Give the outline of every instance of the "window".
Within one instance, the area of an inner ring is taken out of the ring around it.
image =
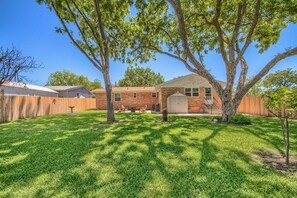
[[[185,95],[189,96],[193,95],[191,93],[191,88],[185,88]]]
[[[152,92],[152,97],[155,98],[157,97],[157,93],[156,92]]]
[[[211,88],[205,88],[205,99],[208,100],[212,100],[212,93]]]
[[[77,98],[80,98],[80,93],[77,93]]]
[[[134,92],[133,94],[133,98],[137,98],[137,93]]]
[[[117,101],[121,101],[121,94],[119,93],[115,93],[114,96],[114,100]]]
[[[199,96],[199,88],[192,88],[192,96],[197,96],[195,97]]]

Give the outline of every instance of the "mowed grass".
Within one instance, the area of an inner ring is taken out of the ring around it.
[[[170,115],[169,119],[175,122],[163,124],[155,122],[161,119],[160,115],[120,113],[116,115],[121,122],[109,125],[98,123],[105,120],[105,112],[95,111],[80,112],[78,117],[71,117],[60,115],[41,117],[0,124],[0,197],[146,197],[297,197],[297,178],[295,174],[282,174],[253,160],[256,151],[263,150],[279,153],[284,149],[278,120],[270,118],[254,117],[252,126],[238,126],[209,123],[210,117],[181,117]],[[292,122],[291,148],[292,154],[297,155],[297,122]]]

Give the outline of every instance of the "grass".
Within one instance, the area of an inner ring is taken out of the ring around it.
[[[238,126],[209,123],[210,117],[186,117],[168,116],[175,122],[163,124],[156,122],[161,116],[150,114],[117,114],[117,118],[124,121],[115,124],[103,125],[98,123],[105,120],[105,113],[98,111],[86,111],[75,117],[57,115],[16,121],[0,124],[0,197],[119,197],[297,197],[297,177],[293,174],[282,174],[253,160],[253,156],[256,151],[265,150],[280,153],[284,148],[277,119],[252,117],[253,124],[248,126]],[[291,152],[296,155],[297,151],[297,134],[292,131],[291,144]],[[296,131],[297,123],[293,122],[293,127]]]

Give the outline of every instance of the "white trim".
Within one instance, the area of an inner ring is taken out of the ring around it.
[[[204,100],[205,104],[207,100],[206,99],[206,89],[209,88],[211,89],[211,101],[210,99],[212,105],[213,103],[213,88],[211,87],[204,87]]]
[[[200,95],[200,87],[184,87],[184,95],[188,96],[189,97],[194,97],[198,98]],[[193,89],[196,88],[198,89],[198,96],[193,96]],[[186,89],[191,89],[190,93],[192,94],[190,96],[186,95]]]

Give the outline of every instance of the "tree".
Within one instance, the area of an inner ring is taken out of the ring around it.
[[[295,71],[291,68],[289,68],[285,70],[280,70],[274,73],[267,75],[263,82],[263,86],[267,89],[278,89],[284,87],[293,88],[297,86],[297,71]]]
[[[280,32],[290,23],[297,21],[296,13],[297,5],[297,1],[280,1],[274,0],[270,1],[258,0],[214,0],[199,0],[195,1],[189,0],[151,0],[147,1],[141,0],[136,1],[137,15],[131,20],[135,24],[134,30],[137,37],[134,41],[131,53],[135,59],[146,61],[157,53],[164,54],[181,62],[188,70],[201,76],[207,79],[214,88],[222,101],[223,120],[228,121],[235,113],[243,97],[253,85],[263,77],[280,61],[286,58],[297,54],[297,47],[292,48],[278,54],[271,60],[246,84],[246,79],[249,66],[245,58],[246,51],[251,44],[255,44],[255,47],[259,49],[259,53],[266,51],[271,45],[276,43],[280,36]],[[219,53],[224,63],[224,67],[226,71],[226,86],[224,87],[217,81],[207,68],[204,62],[204,58],[210,50]],[[236,73],[239,73],[235,90],[233,91],[236,78]],[[258,54],[257,58],[261,58]]]
[[[288,166],[289,162],[289,158],[290,140],[290,135],[289,118],[292,117],[292,114],[297,111],[297,87],[293,88],[283,87],[279,87],[281,88],[267,90],[263,95],[262,95],[265,100],[265,107],[274,115],[279,118],[282,130],[283,139],[286,149],[286,163]]]
[[[15,81],[21,81],[26,80],[24,73],[29,72],[33,70],[41,67],[41,65],[36,63],[35,59],[29,56],[23,56],[21,52],[14,47],[13,46],[10,50],[8,47],[5,51],[1,46],[0,51],[0,87],[5,81],[9,81],[15,79],[17,80]]]
[[[129,25],[125,19],[129,16],[130,10],[131,0],[95,0],[91,1],[77,0],[37,0],[38,3],[45,3],[49,9],[54,11],[62,24],[62,28],[57,28],[57,32],[68,35],[72,42],[91,63],[95,67],[103,74],[107,100],[107,122],[115,122],[113,99],[112,101],[112,87],[109,74],[110,68],[110,59],[124,61],[128,42],[132,35],[128,29]]]
[[[164,82],[164,77],[159,73],[154,72],[151,68],[133,67],[128,67],[126,71],[125,70],[124,78],[120,80],[119,79],[118,85],[123,87],[126,86],[154,86],[160,84]]]
[[[57,71],[53,73],[51,73],[46,84],[48,86],[80,86],[78,85],[84,86],[89,90],[91,90],[102,87],[101,83],[99,79],[95,79],[94,81],[90,81],[86,76],[81,75],[77,75],[68,70],[64,70],[62,71]]]

